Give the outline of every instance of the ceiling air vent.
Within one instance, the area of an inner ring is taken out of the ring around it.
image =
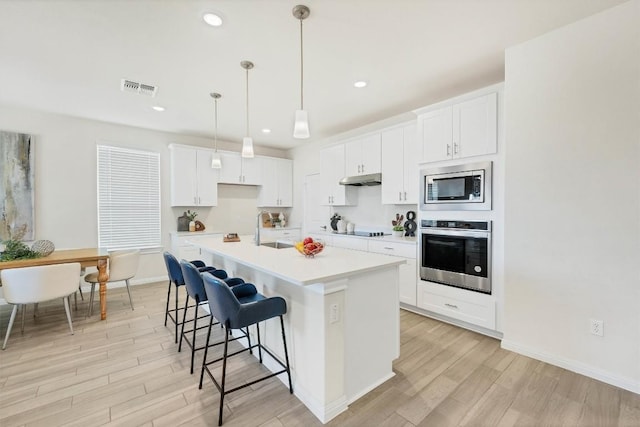
[[[141,83],[125,79],[121,79],[121,91],[132,92],[147,95],[153,97],[156,95],[158,88],[155,86]]]

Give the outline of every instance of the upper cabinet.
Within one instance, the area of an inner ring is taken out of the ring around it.
[[[381,196],[383,204],[416,204],[418,199],[418,166],[416,134],[416,123],[412,123],[382,131],[381,137],[382,147],[382,185]]]
[[[261,160],[262,163],[261,167],[262,173],[261,186],[258,201],[258,207],[292,207],[293,203],[292,197],[293,193],[293,163],[291,160],[278,158],[262,157]]]
[[[354,176],[377,173],[381,173],[381,135],[380,132],[351,140],[345,144],[345,176]]]
[[[478,96],[419,114],[420,134],[422,146],[422,162],[432,162],[497,153],[497,101],[498,95],[495,90],[489,93]]]
[[[345,175],[345,145],[341,144],[320,150],[320,154],[321,188],[322,188],[321,201],[322,205],[332,205],[337,206],[354,204],[353,189],[339,184],[339,182]]]
[[[222,166],[220,170],[219,183],[247,185],[261,185],[261,162],[262,158],[258,157],[250,158],[243,158],[239,153],[229,152],[219,152],[221,156]]]
[[[218,169],[211,169],[211,160],[212,150],[176,145],[170,145],[171,169],[170,177],[171,181],[171,206],[217,206]]]

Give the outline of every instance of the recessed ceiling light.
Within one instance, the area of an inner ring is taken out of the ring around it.
[[[367,86],[367,82],[365,81],[357,81],[354,83],[354,87],[359,88],[363,88]]]
[[[209,25],[214,27],[218,27],[222,25],[222,19],[219,15],[212,13],[205,13],[203,16],[204,21]]]
[[[271,129],[265,128],[261,130],[263,131],[262,132],[266,134],[267,134],[271,133]]]
[[[156,111],[160,112],[165,111],[165,108],[161,106],[152,106],[151,108]]]

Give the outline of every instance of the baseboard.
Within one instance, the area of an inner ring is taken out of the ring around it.
[[[546,352],[538,350],[511,340],[502,339],[502,348],[557,366],[571,371],[638,394],[640,394],[640,381],[635,381],[629,378],[623,377],[573,359],[568,359]]]
[[[446,316],[403,303],[400,303],[400,308],[417,314],[435,319],[447,323],[485,335],[496,339],[501,340],[503,336],[502,332],[494,330],[487,329],[483,327],[459,320]]]

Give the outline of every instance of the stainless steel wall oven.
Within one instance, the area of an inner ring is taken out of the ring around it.
[[[423,280],[467,289],[491,295],[491,221],[429,220],[421,220],[420,236],[419,240],[420,250],[420,277]]]

